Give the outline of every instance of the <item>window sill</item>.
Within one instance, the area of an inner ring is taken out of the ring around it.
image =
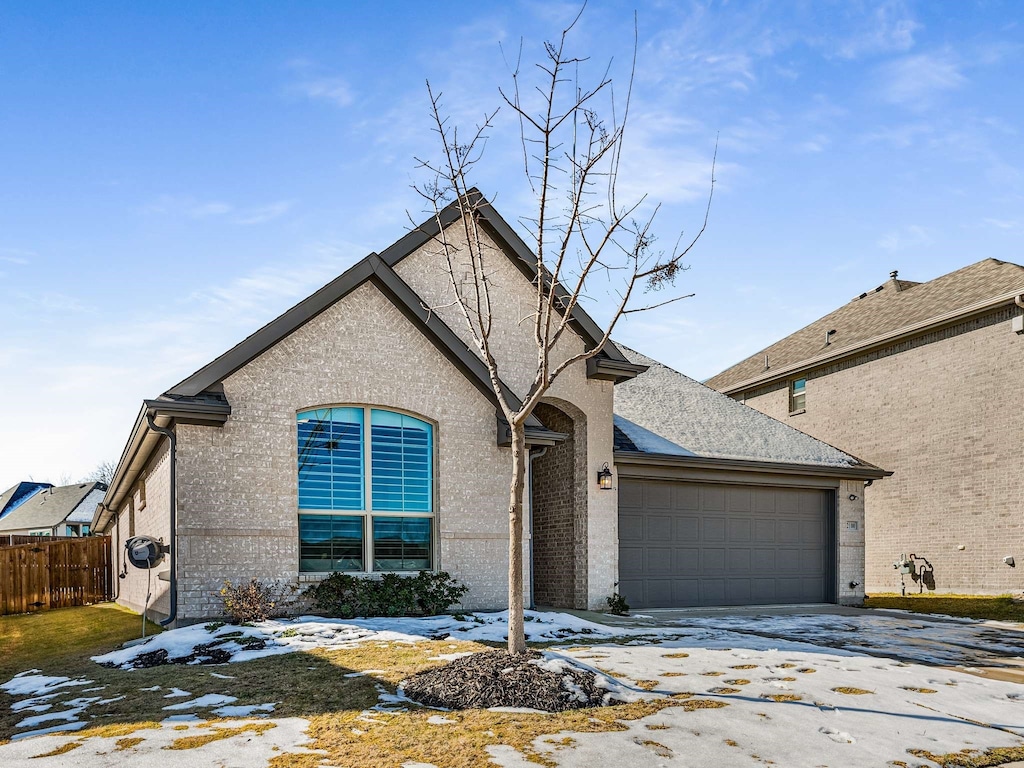
[[[789,416],[795,416],[800,415],[806,413],[806,409],[798,409],[800,410],[791,411],[789,412]]]

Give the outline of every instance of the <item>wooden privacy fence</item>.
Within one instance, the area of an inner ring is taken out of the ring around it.
[[[54,541],[43,540],[15,546],[0,547],[0,615],[30,612],[36,610],[83,605],[109,600],[112,594],[111,544],[109,537],[85,537]]]

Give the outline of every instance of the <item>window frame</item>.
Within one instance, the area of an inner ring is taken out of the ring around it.
[[[326,578],[333,573],[343,573],[359,576],[387,573],[412,574],[418,573],[420,569],[396,571],[374,569],[373,522],[375,518],[430,518],[430,567],[424,570],[436,573],[439,569],[439,541],[437,517],[438,503],[437,469],[438,465],[438,425],[436,421],[418,413],[400,408],[375,404],[341,403],[306,407],[296,410],[293,423],[295,431],[294,456],[299,452],[297,427],[299,414],[336,408],[350,408],[363,410],[363,428],[361,439],[363,493],[362,498],[363,509],[305,509],[298,505],[298,468],[296,464],[296,532],[298,545],[297,570],[300,580],[313,581]],[[372,445],[372,414],[375,410],[411,417],[427,425],[430,430],[429,512],[373,510]],[[358,517],[362,519],[362,546],[363,570],[337,571],[302,571],[301,542],[298,538],[298,525],[300,516],[325,516]]]
[[[798,378],[790,379],[788,383],[789,415],[798,415],[806,412],[806,399],[807,377],[803,376]],[[797,391],[797,385],[802,382],[799,393]],[[797,398],[801,398],[798,406],[797,402]]]

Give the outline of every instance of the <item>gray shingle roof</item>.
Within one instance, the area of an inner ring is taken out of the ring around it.
[[[869,466],[856,458],[712,389],[619,343],[619,348],[631,362],[650,366],[646,372],[615,387],[614,423],[623,438],[618,441],[620,449],[628,450],[628,442],[641,452],[710,458],[761,461],[843,468]]]
[[[733,385],[756,377],[765,372],[765,355],[771,369],[779,369],[805,361],[826,351],[825,334],[833,329],[837,332],[829,338],[833,347],[846,346],[887,334],[905,327],[984,300],[1024,288],[1024,266],[994,259],[987,259],[924,283],[892,279],[872,291],[862,294],[838,309],[707,380],[707,385],[723,391]]]
[[[17,530],[53,528],[63,522],[76,511],[76,510],[97,487],[104,488],[101,483],[87,482],[67,486],[55,487],[38,492],[0,520],[0,532]],[[91,520],[92,510],[88,510],[90,515],[86,519]]]

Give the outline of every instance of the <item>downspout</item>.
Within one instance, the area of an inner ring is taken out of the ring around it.
[[[170,580],[170,608],[168,617],[159,622],[160,626],[167,627],[176,620],[177,606],[177,573],[176,538],[176,435],[173,430],[156,425],[151,414],[147,411],[146,418],[148,427],[153,431],[167,437],[169,441],[170,481],[170,531],[168,549],[171,557]]]
[[[528,471],[528,501],[529,511],[527,523],[528,523],[528,551],[529,573],[529,582],[530,586],[528,604],[529,609],[535,609],[534,592],[533,547],[533,461],[541,457],[546,454],[548,447],[546,446],[539,451],[529,454]]]

